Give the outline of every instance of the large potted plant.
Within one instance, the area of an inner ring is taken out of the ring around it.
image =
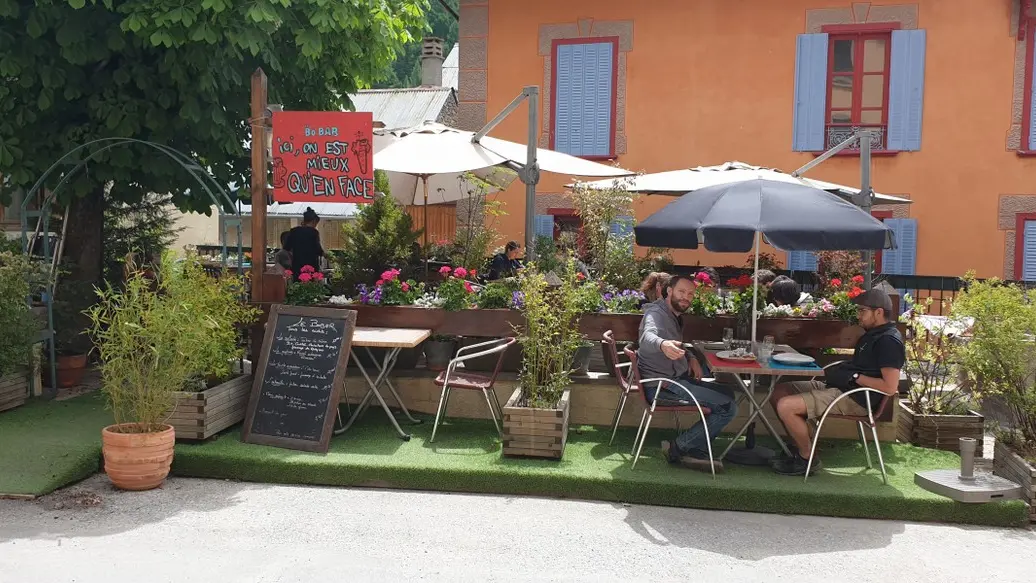
[[[204,318],[207,333],[194,349],[197,354],[196,370],[183,389],[175,395],[176,403],[171,412],[169,423],[174,427],[177,439],[205,439],[244,420],[253,377],[237,366],[244,354],[242,332],[258,318],[259,311],[243,302],[246,296],[244,279],[230,272],[223,272],[217,277],[207,275],[197,257],[189,255],[181,266],[182,277],[174,278],[171,285],[184,288],[178,293],[191,293],[192,308],[198,316]]]
[[[972,396],[959,385],[960,380],[958,357],[962,345],[954,319],[934,320],[925,318],[933,302],[929,297],[926,301],[915,303],[913,309],[900,319],[907,325],[906,344],[906,374],[910,382],[907,398],[899,401],[900,411],[897,426],[897,439],[923,447],[959,452],[960,437],[974,438],[981,445],[984,434],[984,417],[971,408]]]
[[[0,406],[0,411],[23,405],[28,397],[28,369],[32,360],[32,347],[40,328],[39,323],[27,302],[33,290],[31,283],[34,267],[25,256],[9,252],[0,252],[0,332]]]
[[[966,379],[971,388],[986,400],[998,400],[1006,409],[1006,417],[995,431],[994,473],[1022,484],[1023,497],[1029,502],[1031,520],[1036,521],[1036,341],[1036,306],[1029,291],[993,279],[983,282],[977,281],[970,272],[965,279],[965,292],[958,294],[954,304],[954,315],[970,324],[969,341],[961,348],[961,359]]]
[[[87,282],[68,280],[61,280],[56,287],[53,305],[56,358],[56,379],[49,379],[50,367],[43,367],[45,381],[59,388],[69,388],[80,385],[87,368],[92,347],[87,331],[90,325],[86,312],[93,303],[96,296],[93,285]]]
[[[90,333],[99,354],[103,393],[116,422],[102,430],[102,448],[106,473],[116,487],[129,490],[146,490],[159,486],[168,474],[173,455],[175,432],[168,420],[177,395],[205,366],[211,357],[209,337],[219,329],[204,309],[209,286],[206,276],[198,274],[166,253],[150,273],[135,265],[127,265],[127,277],[122,289],[108,286],[98,291],[98,301],[88,312],[91,322]]]
[[[579,331],[579,307],[576,275],[572,269],[562,278],[559,286],[551,287],[544,275],[530,268],[521,277],[521,287],[525,325],[519,332],[519,341],[523,349],[523,363],[519,375],[519,385],[511,395],[503,409],[503,455],[542,457],[554,459],[561,459],[566,444],[569,418],[571,374],[575,355],[585,338]]]

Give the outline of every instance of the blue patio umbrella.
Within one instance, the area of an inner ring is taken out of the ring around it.
[[[634,228],[636,243],[640,246],[695,249],[701,244],[711,252],[747,252],[755,248],[755,267],[757,271],[762,236],[776,248],[786,251],[854,250],[876,250],[895,247],[894,235],[890,228],[858,207],[826,191],[804,184],[759,179],[710,186],[687,193],[652,215]],[[752,341],[756,338],[756,302],[753,302]],[[758,284],[753,293],[758,298]]]

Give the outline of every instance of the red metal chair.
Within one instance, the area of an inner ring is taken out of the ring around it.
[[[434,381],[436,385],[442,387],[442,391],[430,442],[434,442],[438,426],[447,409],[451,389],[477,390],[482,392],[489,407],[492,419],[499,435],[503,437],[500,424],[503,416],[502,410],[493,388],[500,369],[506,350],[517,342],[515,337],[506,337],[459,348],[456,358],[451,360],[446,370],[440,373]],[[498,360],[491,376],[480,375],[463,371],[456,371],[457,367],[461,362],[494,354],[499,354]],[[476,349],[483,350],[465,355],[464,351],[470,351]]]
[[[641,379],[637,365],[637,353],[628,347],[623,350],[630,362],[631,372],[631,380],[639,389],[644,398],[645,408],[634,446],[634,458],[631,470],[635,467],[648,434],[652,418],[656,411],[674,413],[674,416],[686,412],[694,412],[699,414],[703,425],[713,478],[715,478],[715,466],[710,437],[706,418],[711,412],[710,408],[702,406],[694,395],[679,383],[671,379],[661,378]],[[658,397],[664,385],[678,392],[686,392],[695,405],[658,405]],[[645,383],[654,383],[658,383],[653,399],[648,400],[647,393],[644,389]]]
[[[609,444],[613,443],[625,405],[631,392],[639,392],[641,387],[631,382],[631,362],[621,362],[619,356],[616,342],[611,329],[603,334],[602,342],[612,359],[614,375],[620,390],[620,394],[612,424],[613,428]]]

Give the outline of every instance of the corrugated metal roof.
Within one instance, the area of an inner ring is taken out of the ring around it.
[[[459,90],[459,44],[454,44],[443,63],[442,70],[442,85],[445,87],[450,87],[455,90]]]
[[[437,121],[444,106],[453,93],[453,89],[449,87],[422,87],[405,89],[382,89],[364,90],[350,97],[356,111],[371,111],[375,121],[384,123],[387,128],[411,127],[419,125],[425,121]]]

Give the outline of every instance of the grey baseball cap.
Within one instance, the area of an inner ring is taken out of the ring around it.
[[[855,305],[875,309],[882,308],[887,316],[890,316],[892,312],[892,302],[890,296],[883,290],[876,287],[861,294],[852,300]]]

